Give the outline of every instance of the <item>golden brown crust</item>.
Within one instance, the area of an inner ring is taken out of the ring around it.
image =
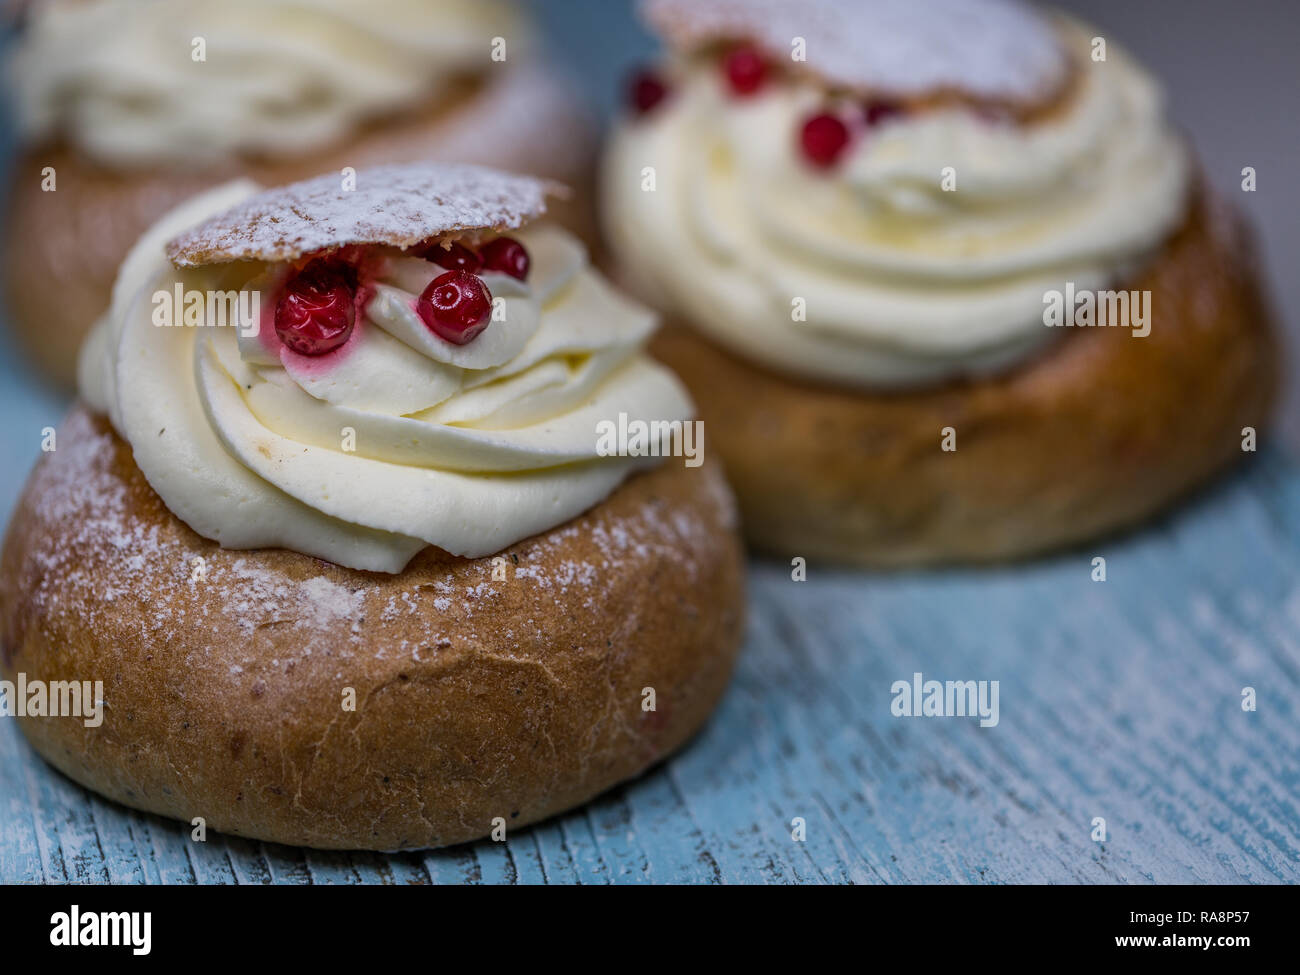
[[[746,535],[754,546],[771,553],[882,567],[1006,559],[1038,553],[1131,525],[1242,456],[1243,427],[1264,428],[1277,392],[1279,352],[1271,311],[1263,295],[1251,246],[1231,214],[1210,199],[1199,198],[1186,223],[1145,270],[1123,288],[1151,291],[1152,330],[1142,339],[1121,328],[1070,329],[1040,356],[1005,376],[895,394],[868,394],[782,377],[736,358],[680,327],[661,331],[651,349],[684,379],[696,400],[713,450],[721,455],[741,506]],[[940,450],[945,426],[956,431],[956,451]]]
[[[161,214],[220,179],[211,174],[184,171],[166,175],[122,172],[102,168],[63,148],[28,151],[17,158],[10,184],[5,233],[5,300],[9,319],[19,340],[42,373],[69,387],[75,384],[77,353],[84,338],[107,307],[119,266],[132,245]],[[44,168],[52,169],[57,182],[55,192],[41,191]]]
[[[188,165],[127,171],[99,165],[65,146],[36,146],[19,154],[10,183],[4,251],[6,303],[18,337],[41,371],[66,387],[75,385],[77,351],[94,322],[107,308],[117,270],[131,246],[164,213],[200,191],[241,175],[271,187],[354,166],[452,156],[549,178],[578,187],[589,183],[594,149],[590,127],[565,90],[540,67],[521,66],[509,80],[484,91],[464,90],[449,104],[441,98],[419,112],[377,124],[333,150],[277,160],[252,160],[205,169]],[[550,208],[555,219],[591,240],[594,221],[583,193]],[[41,191],[44,168],[53,167],[57,177],[56,192]]]
[[[39,753],[74,780],[128,805],[240,835],[321,848],[399,849],[446,845],[486,835],[498,816],[512,829],[562,811],[645,769],[682,744],[703,722],[724,690],[743,629],[743,566],[731,497],[714,466],[689,469],[674,461],[631,479],[605,502],[564,526],[509,547],[500,559],[467,560],[427,549],[399,576],[360,572],[282,550],[228,551],[196,535],[166,510],[107,423],[77,407],[34,473],[16,510],[0,561],[0,669],[7,680],[104,680],[103,726],[91,729],[75,718],[20,718],[20,725]],[[643,688],[655,688],[657,710],[643,711]],[[346,688],[355,689],[356,711],[342,708]]]

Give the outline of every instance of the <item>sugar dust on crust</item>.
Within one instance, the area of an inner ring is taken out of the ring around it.
[[[23,643],[25,627],[36,625],[53,634],[71,627],[146,644],[187,644],[190,652],[220,658],[234,677],[266,665],[264,649],[286,646],[286,630],[301,654],[390,656],[418,661],[468,645],[518,646],[526,657],[547,645],[557,617],[588,630],[593,645],[605,646],[607,636],[599,628],[611,595],[642,591],[647,575],[670,573],[685,584],[705,586],[720,545],[734,535],[737,517],[734,501],[720,476],[709,470],[656,469],[636,476],[600,505],[568,523],[510,546],[497,556],[469,560],[428,548],[397,576],[353,570],[284,550],[231,551],[197,535],[166,510],[105,420],[77,406],[58,433],[57,450],[35,470],[18,508],[24,526],[7,539],[0,590],[7,649]]]
[[[77,782],[125,804],[186,822],[200,812],[212,830],[276,842],[332,849],[396,850],[443,846],[482,837],[503,814],[515,829],[573,807],[675,751],[704,722],[724,690],[743,630],[743,556],[735,529],[735,506],[716,464],[690,470],[672,461],[633,476],[603,502],[574,520],[485,559],[465,559],[427,548],[399,575],[361,572],[280,549],[232,552],[194,534],[165,508],[106,421],[77,406],[58,433],[57,450],[43,457],[18,504],[0,561],[0,604],[6,677],[20,671],[46,679],[103,679],[103,725],[91,730],[80,722],[24,721],[20,726],[37,752]],[[658,711],[641,708],[645,687],[656,688]]]
[[[478,231],[515,229],[546,213],[547,195],[564,195],[565,188],[554,182],[473,165],[453,163],[426,163],[365,168],[355,173],[355,187],[344,189],[344,176],[333,173],[265,191],[177,236],[167,244],[167,258],[178,267],[193,267],[244,260],[291,261],[311,253],[357,244],[379,244],[405,248],[434,236]]]
[[[880,93],[906,97],[951,90],[976,98],[1028,103],[1046,100],[1065,82],[1069,63],[1049,19],[1032,5],[1014,0],[642,0],[641,11],[649,25],[674,46],[689,49],[720,42],[747,41],[760,47],[770,58],[788,64],[796,37],[806,41],[806,61],[797,65],[830,86],[871,94]]]

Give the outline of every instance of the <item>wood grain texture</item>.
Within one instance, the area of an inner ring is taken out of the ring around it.
[[[106,803],[59,776],[34,756],[10,721],[0,720],[0,881],[28,883],[1017,883],[1296,883],[1300,875],[1300,469],[1275,455],[1262,459],[1147,530],[1029,565],[988,570],[867,576],[809,566],[807,582],[792,582],[788,567],[760,562],[753,573],[750,634],[737,676],[715,720],[684,752],[644,777],[566,816],[514,833],[508,841],[399,856],[334,854],[271,846],[210,834],[207,844],[189,842],[188,828]],[[1000,680],[1000,724],[983,729],[973,719],[900,719],[890,715],[891,684],[918,671],[934,679]],[[1108,582],[1091,581],[1091,559],[1107,558]],[[1094,816],[1106,817],[1108,841],[1089,839]],[[1258,711],[1241,711],[1241,689],[1256,688]],[[807,820],[806,843],[790,839],[792,818]]]

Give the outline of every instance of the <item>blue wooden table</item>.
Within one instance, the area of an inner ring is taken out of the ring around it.
[[[305,851],[210,835],[207,843],[189,842],[188,828],[103,801],[50,770],[31,752],[11,721],[0,720],[0,881],[123,883],[715,883],[1300,882],[1300,470],[1279,456],[1266,456],[1142,532],[1018,568],[869,576],[809,566],[807,582],[792,581],[788,567],[759,563],[752,568],[750,636],[734,682],[714,720],[686,750],[641,778],[563,817],[492,842],[439,852],[386,856]],[[896,718],[891,687],[918,672],[930,680],[999,680],[999,722],[988,728],[969,718]],[[1093,582],[1092,558],[1106,558],[1107,581]],[[1257,711],[1241,708],[1245,687],[1256,689]],[[805,821],[806,839],[792,839],[794,819]],[[1105,841],[1093,840],[1097,817],[1105,819]]]

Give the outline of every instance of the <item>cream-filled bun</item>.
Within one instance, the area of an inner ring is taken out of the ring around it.
[[[517,827],[581,802],[677,748],[704,720],[724,688],[742,631],[742,568],[733,503],[717,465],[671,454],[694,410],[676,377],[644,354],[654,317],[603,281],[569,232],[541,223],[551,183],[477,167],[447,164],[380,168],[263,191],[243,181],[209,190],[169,213],[141,238],[123,264],[110,307],[81,352],[81,402],[27,486],[0,560],[0,620],[5,678],[104,680],[103,724],[29,716],[21,725],[39,752],[72,778],[127,804],[245,836],[320,847],[391,849],[444,845],[488,834],[497,818]],[[601,431],[609,425],[657,431],[642,449],[609,450]]]
[[[529,19],[509,0],[221,0],[49,0],[30,9],[8,67],[23,147],[10,184],[6,281],[15,327],[39,366],[65,384],[74,381],[76,351],[90,322],[103,313],[118,266],[136,239],[165,212],[203,189],[243,176],[271,186],[334,170],[427,160],[469,161],[580,183],[590,171],[593,142],[591,122],[568,80],[542,57]],[[574,202],[560,207],[560,219],[584,231],[589,218]],[[57,297],[43,283],[60,279]]]
[[[1139,519],[1241,453],[1242,427],[1264,424],[1275,383],[1272,333],[1247,243],[1198,178],[1191,151],[1166,117],[1160,87],[1114,40],[1068,18],[1013,0],[761,0],[646,0],[643,13],[669,44],[661,65],[637,77],[602,164],[603,219],[621,279],[666,311],[671,324],[655,348],[689,383],[737,490],[748,536],[765,550],[884,565],[1013,557],[1071,542]],[[1216,403],[1215,410],[1186,409],[1188,396]]]

